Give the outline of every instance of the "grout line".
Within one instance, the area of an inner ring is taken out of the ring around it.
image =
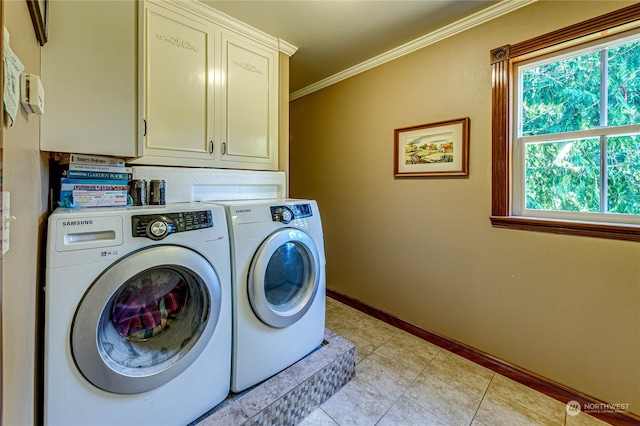
[[[490,387],[494,380],[496,376],[496,372],[491,372],[493,373],[490,381],[486,388],[484,393],[483,394],[479,404],[473,417],[472,417],[470,425],[472,424],[476,417],[484,401]]]
[[[325,415],[333,421],[336,425],[341,426],[339,422],[330,415],[320,407],[318,407]]]

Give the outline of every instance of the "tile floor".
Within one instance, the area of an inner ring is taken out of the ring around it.
[[[326,327],[356,344],[356,377],[307,417],[299,426],[341,426],[364,425],[390,426],[437,425],[505,426],[532,425],[601,426],[607,424],[582,412],[576,416],[567,415],[565,404],[540,393],[412,335],[327,297],[327,312]]]
[[[355,345],[350,341],[325,328],[324,344],[299,361],[263,382],[247,390],[237,393],[232,393],[221,403],[187,426],[290,426],[300,422],[306,416],[333,395],[355,376]]]

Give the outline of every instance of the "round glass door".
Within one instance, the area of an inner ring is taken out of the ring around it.
[[[286,228],[273,234],[262,243],[252,263],[249,276],[248,290],[250,303],[255,313],[265,324],[278,328],[283,328],[293,324],[303,317],[313,302],[318,289],[320,276],[320,262],[317,249],[311,237],[300,229]]]
[[[72,348],[75,361],[83,375],[96,386],[107,391],[126,394],[142,392],[158,387],[180,374],[197,358],[211,338],[220,313],[221,289],[216,273],[207,260],[191,250],[175,246],[157,246],[130,255],[111,267],[96,280],[86,293],[77,311],[72,328]]]

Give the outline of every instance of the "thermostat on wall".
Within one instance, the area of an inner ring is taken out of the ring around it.
[[[40,115],[44,115],[44,90],[38,75],[22,73],[21,76],[21,101],[23,106],[28,113],[34,113]]]

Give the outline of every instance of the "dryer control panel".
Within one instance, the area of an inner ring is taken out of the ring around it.
[[[176,212],[147,215],[135,215],[131,217],[132,225],[132,233],[133,237],[144,237],[156,240],[160,240],[173,233],[189,231],[206,228],[213,227],[213,219],[211,210],[204,210],[202,211]]]
[[[272,221],[279,222],[286,224],[290,222],[294,219],[299,219],[309,217],[313,215],[310,204],[294,204],[296,205],[278,206],[271,206]]]

